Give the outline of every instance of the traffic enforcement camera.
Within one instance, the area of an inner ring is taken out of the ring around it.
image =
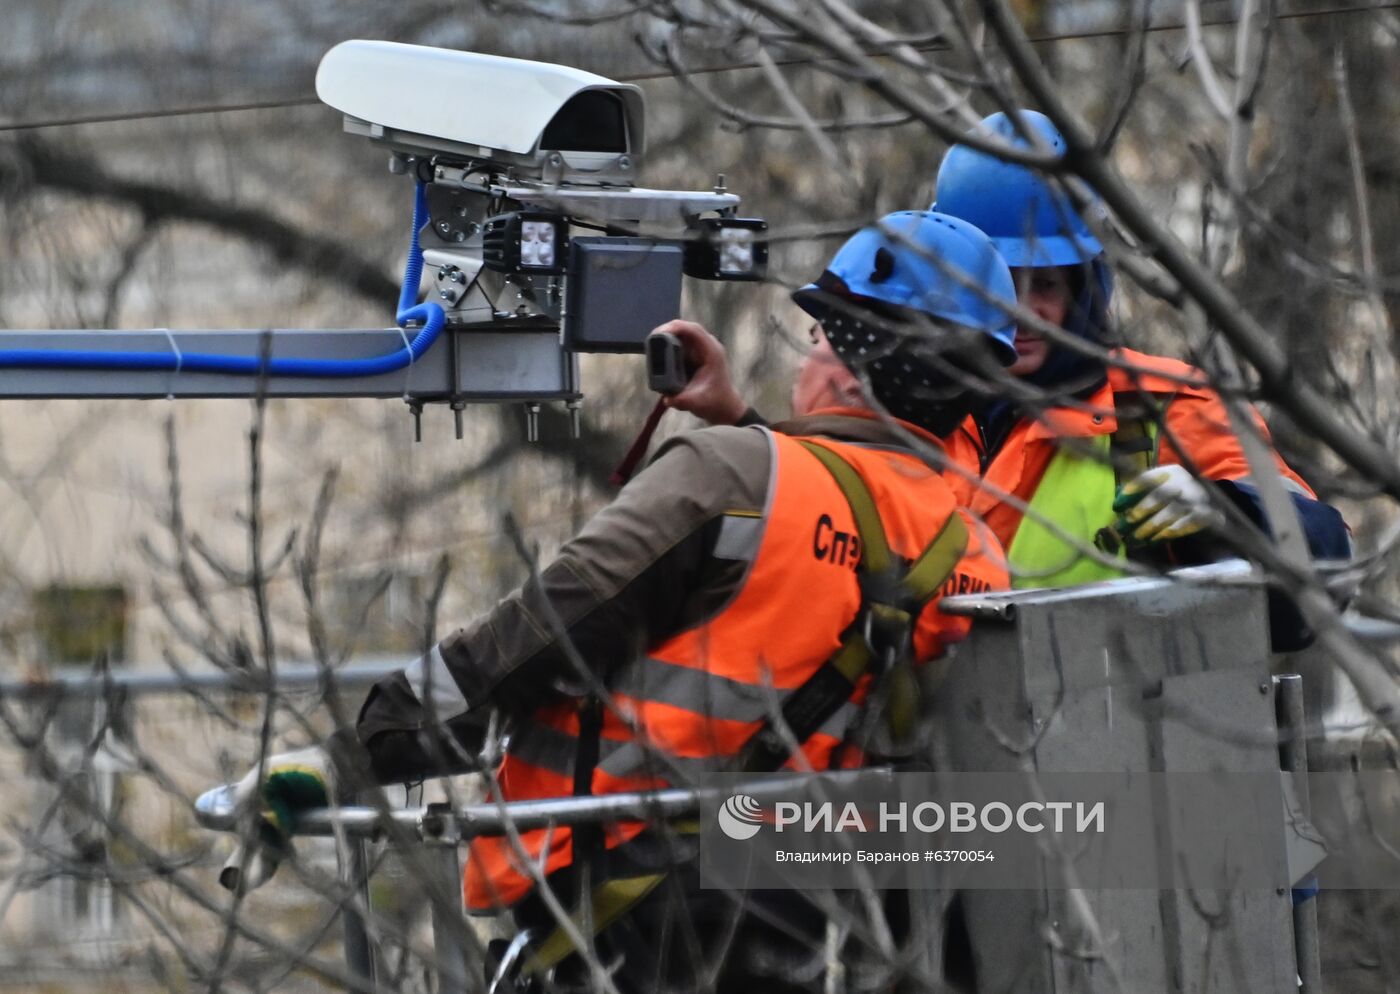
[[[524,60],[386,42],[357,40],[340,43],[322,59],[315,82],[319,99],[345,114],[345,129],[391,151],[391,169],[426,183],[430,219],[420,233],[425,263],[452,331],[559,329],[564,352],[640,352],[651,328],[678,316],[682,274],[709,280],[761,280],[767,261],[766,222],[734,215],[740,199],[719,185],[707,192],[644,189],[634,184],[645,146],[644,100],[639,88],[573,68]]]

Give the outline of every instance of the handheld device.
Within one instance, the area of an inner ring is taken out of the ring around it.
[[[664,395],[673,395],[680,392],[688,382],[692,371],[687,366],[684,355],[684,348],[678,337],[667,332],[652,332],[645,340],[645,351],[649,389]]]

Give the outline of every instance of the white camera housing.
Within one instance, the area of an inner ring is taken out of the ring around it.
[[[519,59],[380,41],[352,40],[338,44],[323,57],[316,76],[317,97],[345,115],[345,129],[406,154],[488,166],[555,183],[574,181],[631,185],[644,149],[644,98],[639,88],[574,68]]]
[[[378,41],[353,40],[334,46],[322,59],[315,82],[319,99],[345,115],[345,129],[392,151],[391,172],[411,175],[423,188],[428,214],[417,239],[433,280],[430,296],[444,308],[449,328],[530,333],[557,330],[561,352],[640,351],[646,332],[678,313],[687,255],[685,240],[695,236],[695,220],[708,215],[732,216],[740,200],[719,182],[712,191],[652,190],[635,184],[644,145],[644,101],[639,88],[570,67],[489,55]],[[604,237],[573,231],[602,228]]]

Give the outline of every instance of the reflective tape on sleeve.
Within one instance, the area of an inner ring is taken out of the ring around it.
[[[441,722],[464,713],[468,708],[468,703],[451,674],[441,653],[440,648],[435,646],[429,653],[421,657],[405,669],[404,673],[413,692],[421,704]]]
[[[756,558],[762,540],[764,528],[764,520],[760,515],[728,512],[723,516],[719,534],[713,552],[713,558],[745,562],[751,562]]]

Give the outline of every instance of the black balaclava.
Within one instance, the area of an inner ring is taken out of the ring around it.
[[[973,396],[957,376],[948,352],[936,352],[915,336],[916,322],[930,321],[948,328],[950,335],[960,331],[928,317],[878,301],[849,294],[842,279],[827,271],[815,282],[822,296],[809,299],[809,314],[813,304],[821,304],[816,315],[834,353],[858,376],[867,381],[872,396],[892,416],[915,425],[941,437],[951,433],[970,414]],[[980,342],[974,333],[968,332],[969,343]]]

